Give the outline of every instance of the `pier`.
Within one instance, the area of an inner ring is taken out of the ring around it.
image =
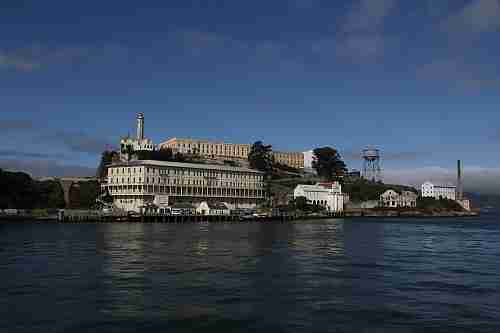
[[[141,214],[105,214],[100,211],[84,210],[61,210],[57,217],[57,221],[63,223],[98,222],[116,222],[159,223],[195,223],[199,222],[220,223],[251,222],[287,222],[302,218],[301,216],[285,214],[270,216],[251,216],[229,215],[200,215],[196,214],[182,215]]]

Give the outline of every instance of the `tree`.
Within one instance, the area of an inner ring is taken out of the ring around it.
[[[346,174],[347,170],[345,163],[342,160],[340,155],[335,148],[327,147],[323,147],[321,148],[314,149],[313,161],[312,166],[316,171],[319,176],[327,180],[339,180]]]
[[[174,160],[174,156],[173,152],[171,148],[161,148],[160,150],[154,151],[152,155],[154,160],[163,161],[172,161]]]
[[[28,175],[21,172],[13,172],[3,171],[0,169],[0,201],[0,209],[11,208],[31,209],[36,208],[61,208],[65,206],[63,190],[58,180],[38,181],[34,180]]]
[[[37,185],[38,199],[36,204],[36,208],[65,208],[65,202],[63,189],[59,181],[55,180],[49,180],[47,181],[38,182]]]
[[[252,146],[248,155],[248,161],[251,168],[264,172],[268,177],[271,173],[273,168],[273,159],[271,153],[272,149],[272,145],[265,145],[260,141],[256,141]]]
[[[114,151],[109,151],[107,150],[103,152],[101,156],[101,160],[97,169],[97,173],[96,174],[98,178],[102,179],[106,177],[107,175],[107,165],[108,165],[115,161],[119,158],[119,156],[118,152]]]

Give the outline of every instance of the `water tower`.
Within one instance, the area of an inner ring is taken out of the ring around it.
[[[382,179],[381,175],[380,160],[380,150],[370,147],[363,150],[362,154],[363,162],[363,177],[368,180],[373,181],[381,181]]]

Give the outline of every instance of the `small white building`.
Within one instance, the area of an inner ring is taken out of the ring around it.
[[[394,190],[390,189],[383,193],[380,197],[380,206],[384,207],[397,208],[412,208],[416,207],[417,199],[417,194],[411,191],[402,191],[401,194]]]
[[[417,205],[417,201],[418,195],[415,193],[411,191],[402,191],[401,196],[401,201],[400,199],[401,206],[399,207],[404,207],[415,208]]]
[[[202,201],[196,209],[196,213],[202,215],[230,215],[230,210],[226,204],[224,203],[217,203]]]
[[[333,212],[342,212],[344,209],[345,196],[341,190],[341,186],[337,181],[332,183],[318,183],[315,185],[299,185],[295,188],[294,193],[294,199],[301,197],[305,197],[308,202],[319,205],[325,207],[328,211]]]
[[[380,195],[380,204],[382,207],[386,207],[395,208],[399,207],[400,201],[400,194],[395,191],[391,189],[384,192],[384,193]]]
[[[431,197],[437,200],[441,198],[445,199],[456,200],[456,186],[448,185],[436,185],[430,182],[425,182],[421,187],[422,197]]]

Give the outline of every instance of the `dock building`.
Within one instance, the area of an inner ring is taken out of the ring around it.
[[[198,206],[202,201],[215,202],[224,202],[230,209],[243,208],[254,208],[266,198],[263,173],[252,169],[220,165],[167,162],[148,160],[136,160],[138,161],[122,162],[113,164],[108,167],[108,177],[103,186],[112,197],[115,206],[126,211],[145,212],[155,212],[178,203],[188,203]]]

